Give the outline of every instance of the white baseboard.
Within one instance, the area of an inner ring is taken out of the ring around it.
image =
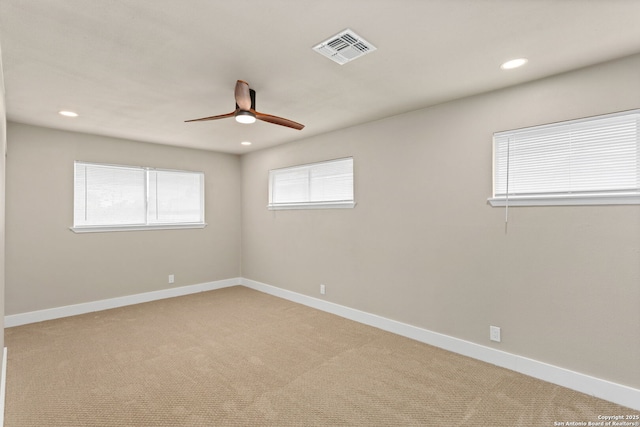
[[[130,305],[181,296],[233,286],[241,284],[241,278],[228,279],[187,286],[171,288],[161,290],[138,294],[59,307],[5,316],[4,321],[4,327],[11,327],[71,316],[110,309]]]
[[[365,324],[450,351],[508,369],[548,382],[640,411],[640,390],[542,362],[431,331],[376,315],[287,290],[248,279],[242,277],[241,284],[247,287]]]
[[[535,360],[502,351],[393,320],[369,313],[248,279],[239,277],[217,281],[91,302],[5,316],[5,327],[10,327],[81,314],[147,302],[240,285],[343,317],[450,351],[505,368],[545,381],[640,411],[640,390]],[[6,347],[2,369],[6,371]],[[4,395],[4,383],[0,388],[1,399]],[[2,379],[3,383],[6,377],[3,371]]]

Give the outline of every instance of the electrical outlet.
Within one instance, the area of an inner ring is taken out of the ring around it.
[[[501,342],[501,328],[496,326],[490,326],[490,340],[493,341],[497,342]]]
[[[171,273],[168,277],[168,282],[169,284],[173,284],[175,281],[175,276],[172,274]]]
[[[326,288],[324,284],[320,284],[320,292],[323,296],[326,292]]]

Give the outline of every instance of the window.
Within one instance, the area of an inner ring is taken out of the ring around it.
[[[201,228],[205,226],[204,219],[204,174],[200,172],[193,172],[75,162],[74,195],[74,224],[71,230],[78,232],[111,231],[174,228]]]
[[[624,112],[498,133],[494,134],[494,159],[493,198],[488,200],[493,206],[518,205],[576,205],[599,204],[640,204],[640,109]]]
[[[353,157],[272,170],[269,173],[269,209],[300,209],[323,208],[351,208],[355,207],[354,196],[353,173]]]

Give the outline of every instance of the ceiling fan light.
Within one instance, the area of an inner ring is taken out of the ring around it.
[[[235,120],[240,123],[246,124],[250,124],[256,122],[256,118],[254,114],[249,111],[244,111],[242,110],[237,112],[235,116]]]

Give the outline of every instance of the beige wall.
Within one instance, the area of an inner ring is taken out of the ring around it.
[[[240,161],[238,156],[53,130],[9,122],[8,127],[7,196],[6,314],[8,315],[188,285],[197,284],[240,276]],[[205,214],[208,227],[201,229],[76,234],[69,230],[73,220],[73,160],[201,171],[205,173]],[[168,285],[168,274],[175,274],[175,284]]]
[[[2,62],[2,54],[0,48],[0,330],[4,331],[4,326],[5,276],[5,175],[6,161],[5,157],[6,145],[6,114],[5,95],[4,80]],[[4,332],[0,333],[0,349],[4,349]],[[0,379],[2,374],[0,371]]]
[[[636,56],[491,93],[468,98],[242,156],[243,219],[242,256],[243,277],[333,302],[636,388],[640,387],[640,206],[540,207],[511,208],[506,230],[503,209],[488,206],[492,182],[492,136],[493,132],[640,107],[640,56]],[[356,208],[349,210],[267,211],[268,169],[346,156],[355,157]],[[490,324],[502,327],[502,343],[492,343],[488,338]],[[319,295],[320,283],[326,284],[327,295]]]

